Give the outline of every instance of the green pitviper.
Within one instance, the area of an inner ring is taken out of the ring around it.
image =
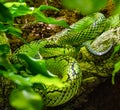
[[[77,60],[77,58],[79,51],[82,46],[87,45],[83,42],[94,39],[110,27],[113,28],[111,24],[108,22],[111,20],[107,20],[103,14],[99,13],[96,13],[89,16],[87,16],[70,26],[70,28],[66,29],[59,33],[48,38],[37,41],[32,42],[28,45],[26,44],[22,46],[13,53],[13,58],[12,58],[14,62],[19,61],[21,60],[15,56],[18,54],[23,53],[35,58],[39,57],[38,53],[43,57],[41,58],[45,59],[47,68],[51,73],[58,75],[63,83],[66,83],[64,87],[60,88],[53,85],[49,86],[48,85],[44,85],[45,90],[41,90],[35,86],[34,90],[38,92],[42,95],[44,103],[47,106],[57,106],[63,104],[71,99],[77,93],[78,89],[80,86],[82,78],[82,72],[80,68],[79,63]],[[102,52],[98,54],[96,54],[97,52],[91,50],[91,48],[87,50],[92,52],[96,55],[100,55],[105,54],[111,49],[112,45],[104,52]],[[110,26],[107,25],[110,24]],[[87,46],[90,47],[90,46],[91,45]]]

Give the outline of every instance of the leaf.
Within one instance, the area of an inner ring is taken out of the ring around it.
[[[17,28],[12,26],[8,26],[7,29],[6,33],[10,34],[16,37],[22,41],[27,44],[26,40],[22,38],[21,33],[22,35],[22,31],[21,30]]]
[[[42,13],[40,12],[34,11],[33,15],[35,16],[37,23],[39,21],[44,22],[50,24],[54,24],[60,26],[62,26],[68,28],[69,26],[65,20],[56,20],[55,18],[47,17]]]
[[[24,88],[20,89],[21,88],[17,89],[14,89],[10,95],[10,103],[12,106],[18,110],[42,110],[42,104],[43,106],[42,102],[42,99],[40,95],[32,90],[31,88]]]
[[[13,22],[13,18],[8,8],[6,8],[1,2],[0,4],[0,20],[4,22]]]
[[[53,85],[52,84],[58,87],[62,87],[64,85],[57,76],[49,72],[46,67],[45,61],[42,59],[35,59],[31,57],[24,54],[18,54],[18,57],[26,61],[28,66],[29,71],[34,75],[37,75],[35,76],[31,76],[30,79],[31,83],[40,83],[49,85]]]
[[[0,55],[4,54],[8,54],[10,52],[10,48],[7,44],[4,44],[0,45]]]
[[[26,3],[24,1],[23,3],[19,2],[7,2],[3,4],[5,5],[4,6],[8,7],[9,8],[13,6],[14,5],[18,7],[21,5],[27,6],[26,5]]]
[[[23,32],[19,29],[12,26],[8,26],[7,29],[7,33],[10,34],[11,34],[20,38],[22,33]]]
[[[31,9],[25,4],[27,3],[13,2],[8,2],[4,5],[8,7],[9,7],[10,11],[11,12],[13,17],[17,17],[25,15],[30,14],[32,13]]]
[[[40,5],[40,7],[38,7],[38,10],[42,11],[45,10],[53,10],[58,11],[60,10],[52,6],[44,5]]]
[[[6,2],[4,0],[0,0],[0,2]]]
[[[113,1],[115,5],[115,9],[114,9],[112,14],[120,14],[120,0],[113,0]]]
[[[101,9],[102,9],[106,6],[107,2],[107,0],[100,0],[102,1],[96,0],[73,0],[75,1],[71,0],[62,0],[64,6],[69,9],[75,9],[79,11],[81,12],[79,13],[82,13],[84,15],[90,14],[98,11]]]
[[[15,5],[14,5],[10,8],[11,10],[11,14],[12,12],[13,17],[17,17],[25,15],[30,14],[31,10],[29,9],[30,8],[24,5],[20,5],[19,7]]]
[[[49,86],[52,85],[56,86],[57,87],[61,87],[65,86],[66,83],[62,83],[62,82],[59,78],[55,77],[50,77],[52,78],[48,77],[47,77],[41,74],[39,74],[35,76],[31,76],[30,79],[31,83],[36,83],[34,84],[39,83],[44,84]]]
[[[69,26],[65,20],[57,20],[53,18],[49,17],[46,19],[48,20],[48,24],[53,24],[67,28],[69,28]]]
[[[47,70],[45,62],[43,59],[36,59],[29,56],[25,54],[18,54],[17,56],[22,59],[27,63],[29,71],[34,75],[39,74],[41,74],[48,77],[56,77],[56,76],[49,72]]]
[[[14,74],[12,70],[12,72],[8,71],[3,71],[3,73],[4,77],[8,78],[18,85],[23,86],[32,86],[32,82],[31,84],[30,79],[29,77],[25,77],[27,78],[20,76],[22,75]],[[2,72],[2,71],[1,70],[1,72]]]
[[[8,30],[7,29],[6,26],[2,23],[0,23],[0,32],[4,32]]]
[[[106,21],[108,25],[107,27],[108,29],[112,28],[110,29],[115,28],[120,26],[120,14],[115,14],[111,16],[106,20],[108,21]]]
[[[116,46],[114,48],[113,54],[112,52],[111,58],[113,58],[116,53],[120,51],[120,44]]]
[[[112,73],[112,84],[115,84],[115,80],[114,80],[116,73],[120,71],[120,61],[118,62],[114,65],[114,69]]]

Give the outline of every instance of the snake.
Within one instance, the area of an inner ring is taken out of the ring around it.
[[[34,58],[40,58],[38,54],[39,53],[45,61],[47,69],[52,73],[58,76],[63,83],[65,83],[65,86],[60,88],[52,84],[53,85],[45,85],[44,83],[44,90],[42,90],[37,86],[33,86],[34,90],[40,94],[42,96],[44,104],[47,106],[57,106],[63,104],[67,102],[74,97],[77,93],[82,81],[82,73],[81,69],[77,60],[77,56],[81,47],[86,45],[89,51],[95,55],[100,55],[98,56],[104,55],[109,52],[113,45],[113,43],[111,43],[110,47],[106,50],[103,52],[99,52],[93,51],[89,44],[84,42],[90,41],[88,40],[93,40],[106,30],[108,30],[108,25],[110,20],[107,20],[105,16],[101,13],[94,13],[85,17],[84,17],[69,27],[58,33],[48,38],[40,39],[42,40],[33,41],[29,44],[25,44],[19,48],[13,53],[13,57],[12,58],[13,62],[22,62],[20,61],[22,60],[17,57],[18,54],[25,54]]]

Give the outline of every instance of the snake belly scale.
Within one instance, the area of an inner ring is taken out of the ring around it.
[[[59,33],[47,39],[36,41],[31,42],[29,45],[26,44],[22,46],[13,53],[13,61],[19,61],[17,57],[16,59],[16,55],[20,53],[24,53],[32,57],[36,57],[39,51],[40,54],[46,62],[47,69],[54,74],[58,75],[60,78],[62,82],[66,84],[65,87],[59,88],[53,85],[50,86],[44,85],[45,89],[44,90],[40,90],[40,89],[36,87],[34,88],[36,92],[38,92],[42,95],[44,103],[47,106],[57,106],[63,104],[68,101],[73,97],[74,97],[77,92],[79,87],[80,87],[82,75],[82,72],[79,66],[79,63],[75,60],[77,59],[73,58],[71,54],[76,54],[76,52],[75,48],[77,47],[81,47],[82,43],[86,42],[85,41],[93,39],[99,35],[104,31],[106,23],[105,20],[106,22],[104,15],[100,13],[95,13],[88,17],[88,16],[82,19],[74,24],[68,29],[66,29]],[[50,53],[50,50],[52,54],[48,54]],[[55,55],[54,53],[55,50]],[[59,53],[58,55],[56,54]]]

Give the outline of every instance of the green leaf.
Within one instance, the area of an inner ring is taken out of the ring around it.
[[[6,2],[5,4],[4,2],[4,6],[9,7],[7,8],[11,8],[13,5],[19,7],[20,5],[25,6],[26,6],[26,5],[25,1],[24,3],[16,2]]]
[[[0,2],[6,2],[4,0],[0,0]]]
[[[112,52],[111,58],[113,58],[116,53],[120,51],[120,44],[116,46],[114,48],[113,54]]]
[[[8,54],[10,52],[10,48],[7,44],[4,44],[0,45],[0,55],[4,54]]]
[[[20,38],[22,33],[23,32],[19,29],[12,26],[8,26],[7,29],[8,29],[7,32],[9,34],[11,34]]]
[[[42,59],[36,59],[29,56],[25,54],[18,54],[17,56],[22,59],[26,62],[28,66],[28,70],[34,75],[39,74],[41,74],[48,77],[56,77],[56,76],[49,72],[48,71],[46,67],[45,61]]]
[[[35,76],[31,76],[30,79],[31,83],[36,83],[34,84],[39,83],[44,84],[49,86],[52,85],[56,86],[57,87],[61,87],[65,86],[66,83],[62,83],[62,82],[59,78],[55,77],[50,77],[52,78],[48,77],[47,77],[41,74],[39,74]]]
[[[10,7],[11,12],[13,17],[17,17],[25,15],[30,14],[31,11],[28,6],[24,5],[20,5],[19,7],[15,5],[11,6],[13,7]]]
[[[58,11],[60,10],[52,6],[44,5],[40,5],[40,7],[38,7],[38,10],[42,11],[45,10],[53,10]]]
[[[113,0],[113,1],[115,5],[115,9],[113,10],[113,14],[120,14],[120,0]]]
[[[15,108],[18,110],[42,110],[42,104],[43,106],[42,101],[42,99],[40,95],[32,90],[31,88],[25,88],[21,89],[17,89],[13,90],[11,94],[10,95],[10,104]]]
[[[65,20],[56,20],[55,18],[47,17],[42,13],[40,12],[34,11],[33,15],[35,16],[37,23],[39,21],[44,22],[50,24],[54,24],[60,26],[62,26],[68,28],[69,26]]]
[[[69,28],[69,26],[65,20],[57,20],[53,18],[49,17],[47,18],[48,24],[53,24],[67,28]]]
[[[4,32],[8,30],[7,29],[6,26],[2,23],[0,23],[0,32]]]
[[[76,9],[81,12],[81,13],[85,15],[93,13],[99,11],[99,10],[104,8],[106,5],[108,0],[100,0],[102,1],[96,0],[73,0],[75,1],[71,0],[62,0],[63,4],[66,8],[72,9]]]
[[[20,76],[22,75],[14,74],[12,70],[12,72],[8,71],[3,71],[3,73],[4,77],[8,78],[18,85],[23,86],[32,86],[32,82],[31,84],[30,79],[29,77],[25,77],[27,78]],[[2,72],[2,71],[1,70],[1,72]]]
[[[17,17],[29,14],[32,14],[32,9],[31,11],[30,7],[28,7],[26,3],[14,2],[8,2],[4,5],[6,6],[10,9],[10,13],[11,12],[13,17]]]
[[[118,62],[114,65],[114,69],[112,73],[112,84],[115,84],[115,80],[114,80],[116,73],[120,71],[120,61]]]
[[[64,86],[64,85],[57,76],[49,72],[46,67],[45,60],[41,59],[35,59],[31,57],[24,54],[18,54],[18,58],[19,57],[27,62],[29,71],[33,74],[37,76],[31,76],[30,79],[31,83],[40,83],[49,85],[53,85],[52,84],[58,87],[60,87]]]
[[[0,20],[4,22],[13,22],[13,18],[8,8],[6,8],[1,2],[0,4]]]
[[[120,14],[115,14],[111,16],[107,19],[106,23],[109,25],[107,27],[108,29],[112,28],[110,29],[118,27],[120,26]]]

